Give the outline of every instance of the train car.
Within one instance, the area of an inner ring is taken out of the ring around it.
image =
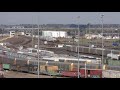
[[[84,68],[80,68],[80,70],[79,71],[81,72],[79,74],[81,78],[85,78],[86,77],[86,78],[102,78],[102,70],[101,69],[86,69],[86,71],[85,70]],[[61,72],[61,76],[66,76],[66,77],[78,77],[78,72],[77,69],[74,68],[74,70],[73,71],[63,71],[63,72]],[[85,73],[86,72],[86,74]],[[86,76],[85,76],[86,75]]]
[[[120,52],[120,51],[116,50],[112,50],[112,53],[117,54],[119,54]]]
[[[101,48],[96,48],[97,52],[96,50],[97,53],[96,54],[101,56],[102,55],[102,51]],[[92,53],[92,52],[91,51],[91,53]]]
[[[40,73],[42,74],[51,75],[52,76],[59,75],[58,70],[58,66],[55,66],[51,65],[53,66],[49,65],[40,65]]]
[[[102,48],[92,48],[81,46],[79,48],[79,52],[87,54],[99,55],[100,57],[102,54]],[[66,45],[66,50],[69,51],[74,52],[78,52],[77,46],[74,46],[70,45],[72,46]],[[106,56],[107,56],[107,54],[111,52],[111,50],[109,49],[103,49],[104,51],[103,55]],[[113,50],[112,52],[115,54],[119,54],[120,52],[120,51],[116,50]],[[76,48],[75,49],[75,47],[76,47]]]
[[[29,71],[29,66],[27,65],[20,65],[19,71],[28,73]]]
[[[110,70],[103,70],[102,75],[103,73],[103,78],[120,78],[120,71]]]
[[[83,51],[87,54],[91,53],[90,52],[90,49],[86,47],[87,48],[83,48]]]
[[[93,54],[95,53],[95,50],[92,48],[90,48],[90,50],[89,55],[90,53]],[[84,53],[84,52],[83,51],[83,53]]]
[[[10,70],[14,71],[18,71],[18,70],[17,67],[18,69],[17,65],[12,65],[11,63],[11,67]]]
[[[61,74],[61,76],[67,77],[76,78],[78,76],[78,72],[74,71],[62,71]]]
[[[74,52],[76,52],[76,46],[72,46],[71,48],[73,49],[70,49]]]
[[[83,52],[82,53],[84,52],[83,49],[83,48],[79,47],[79,52]]]
[[[78,47],[76,47],[75,50],[75,52],[78,52]]]
[[[82,78],[85,78],[85,72],[86,72],[86,78],[102,78],[102,70],[100,69],[86,69],[86,71],[85,70],[84,68],[82,69],[80,69],[80,74]]]

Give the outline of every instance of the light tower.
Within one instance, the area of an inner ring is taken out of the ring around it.
[[[80,33],[79,26],[79,22],[80,16],[77,17],[78,21],[78,79],[80,77],[79,64],[79,59],[80,57],[79,52],[79,48],[80,44],[79,46],[80,40]]]
[[[103,47],[104,49],[103,42],[104,44],[103,38],[104,40],[103,35],[103,20],[104,14],[101,15],[102,27],[102,63],[101,61],[102,65],[102,70],[103,68],[104,61],[103,63],[104,55],[103,57],[104,53]]]
[[[38,79],[39,77],[39,73],[40,75],[39,71],[40,67],[39,62],[40,55],[39,57],[39,37],[40,39],[39,32],[39,16],[38,18]]]

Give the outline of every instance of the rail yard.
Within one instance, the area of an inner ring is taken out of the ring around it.
[[[31,47],[37,45],[37,38],[34,38],[34,42],[32,42],[32,38],[30,37],[18,35],[10,38],[2,37],[4,38],[6,38],[1,41],[0,50],[0,62],[3,67],[4,70],[8,70],[10,71],[4,73],[5,78],[37,78],[38,66],[38,56],[37,52],[39,52],[40,57],[40,62],[39,60],[40,68],[40,77],[43,78],[53,78],[54,76],[59,77],[77,77],[78,60],[77,47],[74,46],[76,45],[66,45],[60,48],[59,46],[58,48],[58,44],[65,44],[61,41],[48,41],[46,45],[44,42],[44,40],[40,39],[40,49],[39,51],[37,50],[39,49]],[[87,62],[86,69],[86,73],[88,73],[88,71],[92,78],[101,78],[102,76],[102,72],[101,67],[102,69],[101,60],[101,53],[102,53],[101,49],[92,48],[86,47],[81,46],[79,49],[80,53],[80,60],[79,58],[80,66],[81,70],[80,68],[81,77],[85,78],[85,62]],[[105,64],[104,73],[105,73],[107,67],[107,70],[116,70],[120,71],[120,67],[118,66],[112,66],[108,64]],[[19,76],[13,77],[11,76],[16,74],[14,73],[20,73],[20,72],[24,74],[19,74],[22,76],[20,77]],[[110,51],[104,53],[104,57],[107,58],[107,54],[111,53],[111,50],[108,50]],[[117,50],[116,49],[116,54],[120,53]],[[34,45],[31,44],[35,43],[34,44]],[[26,74],[29,73],[28,75]]]
[[[85,25],[73,25],[75,24],[67,25],[48,25],[43,25],[29,24],[27,25],[24,24],[20,25],[1,25],[0,29],[0,74],[1,78],[78,78],[76,77],[85,78],[120,78],[120,36],[119,31],[120,33],[119,25],[114,24],[112,25],[106,24],[101,26],[101,24],[89,25],[91,24]],[[104,25],[104,30],[103,28]]]

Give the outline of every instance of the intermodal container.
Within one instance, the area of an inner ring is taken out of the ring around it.
[[[3,64],[3,69],[9,70],[10,68],[10,64]]]

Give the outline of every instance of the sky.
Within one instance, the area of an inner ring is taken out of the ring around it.
[[[79,24],[77,23],[82,24],[89,24],[87,23],[96,24],[100,24],[102,23],[101,20],[101,15],[104,14],[103,21],[103,23],[107,24],[120,24],[120,12],[0,12],[0,24],[6,24],[10,25],[17,24],[39,24],[37,23],[42,24]],[[80,18],[79,19],[76,17],[80,16]]]

